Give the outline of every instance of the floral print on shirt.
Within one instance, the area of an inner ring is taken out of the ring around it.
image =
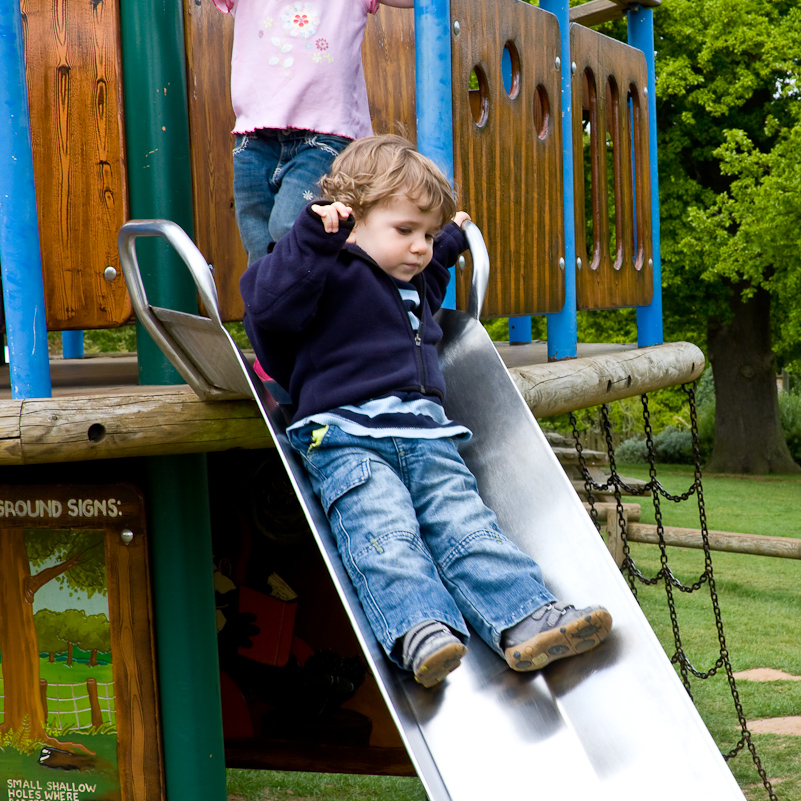
[[[331,63],[335,60],[329,51],[329,41],[322,37],[313,38],[320,25],[321,14],[315,3],[299,0],[284,7],[280,13],[280,23],[282,35],[274,35],[268,40],[275,51],[268,61],[268,66],[278,66],[285,75],[290,75],[290,68],[294,65],[296,55],[300,55],[294,47],[302,44],[296,40],[305,40],[301,51],[315,63]],[[259,32],[259,37],[264,37],[266,29],[272,29],[276,22],[271,18],[267,18]],[[274,34],[280,32],[275,29]]]

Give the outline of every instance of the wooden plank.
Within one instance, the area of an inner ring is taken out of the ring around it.
[[[610,21],[622,18],[630,7],[637,5],[654,8],[661,4],[661,0],[592,0],[573,7],[569,10],[569,19],[571,23],[577,23],[591,27]]]
[[[224,321],[242,320],[244,306],[239,290],[239,280],[247,266],[247,256],[240,239],[236,221],[233,190],[233,137],[230,133],[235,123],[230,94],[231,56],[233,41],[233,18],[218,11],[211,0],[184,0],[184,9],[189,97],[190,151],[194,204],[195,242],[207,261],[213,265],[221,316]]]
[[[557,59],[560,54],[559,28],[554,16],[526,3],[487,3],[482,0],[455,0],[451,3],[454,149],[454,175],[460,206],[469,212],[484,234],[492,266],[484,313],[488,317],[561,311],[565,297],[564,273],[558,262],[564,255],[562,216],[561,139],[561,83]],[[471,271],[457,272],[457,307],[466,308]],[[503,50],[508,45],[512,66],[511,93],[507,93],[502,74]],[[478,96],[469,89],[472,71],[480,74]],[[474,118],[477,100],[487,118]]]
[[[48,329],[57,330],[113,327],[132,320],[132,309],[119,264],[116,234],[128,215],[122,118],[121,67],[118,0],[99,2],[21,0],[24,32],[34,168]],[[103,275],[107,265],[116,268],[117,278],[110,283]]]
[[[736,553],[786,558],[801,559],[801,539],[796,539],[763,535],[755,535],[711,530],[707,532],[710,550]],[[699,549],[704,548],[701,530],[672,527],[665,527],[663,532],[665,544],[672,546]],[[659,544],[657,526],[637,523],[628,526],[627,534],[629,541],[651,544]]]
[[[651,236],[650,165],[648,144],[647,69],[643,52],[584,27],[571,26],[571,55],[576,65],[572,83],[575,215],[577,307],[582,310],[647,305],[653,297],[653,257]],[[589,142],[585,141],[585,123],[589,128]],[[585,201],[587,184],[591,189]]]
[[[186,385],[120,395],[0,401],[0,419],[9,421],[6,432],[8,438],[0,441],[0,464],[30,464],[68,462],[123,457],[206,452],[240,448],[265,448],[274,446],[254,401],[220,401],[203,403]],[[14,437],[13,419],[15,415],[19,421],[18,439]]]
[[[595,503],[594,507],[598,513],[598,517],[601,522],[608,521],[610,516],[617,516],[617,505],[614,503]],[[633,522],[639,521],[641,514],[641,505],[638,503],[623,503],[622,506],[624,515],[628,521]],[[591,508],[589,503],[584,502],[584,507],[589,513]]]
[[[20,421],[22,405],[22,401],[12,401],[10,402],[0,402],[0,464],[19,464],[22,460],[21,435]]]
[[[535,417],[544,417],[611,402],[616,400],[694,381],[702,373],[705,363],[702,351],[691,343],[678,342],[616,353],[556,362],[528,367],[512,368],[509,372]]]
[[[373,129],[376,134],[393,133],[401,135],[416,144],[416,100],[414,36],[414,12],[410,9],[400,9],[382,4],[377,14],[369,15],[362,48],[363,62]]]

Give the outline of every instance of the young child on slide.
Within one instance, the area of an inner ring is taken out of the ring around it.
[[[429,688],[458,666],[467,649],[467,622],[516,671],[536,670],[560,658],[582,653],[598,645],[610,632],[612,616],[600,605],[579,609],[556,599],[542,583],[540,567],[507,539],[477,493],[477,483],[458,453],[457,443],[472,436],[464,426],[447,418],[442,403],[446,389],[435,349],[442,332],[432,315],[440,308],[452,265],[467,244],[460,226],[469,216],[456,208],[450,185],[436,166],[398,136],[376,136],[353,142],[336,160],[321,184],[324,201],[309,204],[268,255],[251,266],[241,280],[247,332],[262,364],[290,393],[297,411],[287,432],[292,446],[300,455],[329,521],[343,561],[374,632],[389,657]]]

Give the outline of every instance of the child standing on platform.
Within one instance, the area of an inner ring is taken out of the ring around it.
[[[231,92],[236,118],[234,156],[234,191],[236,219],[249,264],[266,254],[268,245],[286,234],[306,204],[319,194],[318,180],[328,172],[334,159],[352,140],[372,134],[361,54],[361,46],[368,13],[376,13],[380,4],[406,8],[414,6],[411,0],[213,0],[219,10],[235,16]]]
[[[321,185],[325,201],[309,204],[271,253],[251,266],[241,280],[247,332],[262,364],[290,391],[296,412],[287,434],[300,456],[328,518],[342,558],[376,637],[390,658],[430,688],[460,664],[469,637],[465,619],[514,671],[529,671],[597,646],[608,634],[613,619],[603,607],[576,608],[558,601],[542,583],[539,566],[504,536],[493,512],[480,501],[475,480],[458,453],[457,443],[470,437],[468,429],[446,417],[442,403],[445,387],[435,347],[443,333],[432,315],[439,309],[450,277],[448,268],[467,247],[460,225],[470,217],[456,208],[450,185],[436,166],[400,137],[379,135],[352,143],[336,160]]]

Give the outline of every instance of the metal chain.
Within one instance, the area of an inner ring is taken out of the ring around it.
[[[591,478],[583,453],[575,415],[571,412],[570,417],[578,458],[593,521],[600,532],[600,523],[593,492],[605,492],[611,488],[615,498],[616,509],[623,545],[624,558],[621,567],[635,597],[637,581],[648,586],[664,581],[675,648],[671,661],[679,670],[683,685],[692,699],[690,675],[700,679],[711,678],[723,667],[727,678],[742,735],[737,743],[723,758],[727,761],[735,757],[744,747],[748,749],[770,800],[778,801],[758,755],[749,730],[734,677],[725,638],[719,601],[713,572],[702,481],[701,461],[694,384],[682,386],[689,403],[694,465],[694,481],[687,491],[678,495],[671,494],[663,488],[657,478],[656,457],[647,396],[641,395],[649,468],[649,481],[641,488],[629,487],[617,473],[611,426],[607,404],[601,405],[601,417],[609,462],[610,478],[600,485]],[[687,500],[694,495],[697,499],[704,554],[704,571],[696,582],[688,586],[676,579],[669,566],[661,508],[661,498],[678,503]],[[673,589],[688,593],[699,590],[704,584],[709,585],[719,645],[719,657],[709,671],[700,671],[693,666],[683,647]],[[627,534],[622,498],[624,492],[629,495],[644,495],[649,491],[652,498],[660,551],[660,570],[652,577],[646,577],[637,567],[631,555]]]
[[[601,529],[601,525],[595,503],[595,499],[591,486],[593,482],[586,464],[575,414],[571,411],[569,415],[571,423],[574,442],[578,458],[580,471],[585,484],[585,490],[590,508],[590,514],[596,529],[600,533]]]

